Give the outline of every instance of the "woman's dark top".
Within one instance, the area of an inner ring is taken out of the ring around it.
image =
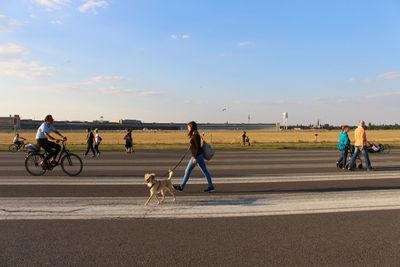
[[[129,131],[125,136],[124,138],[126,142],[127,143],[131,144],[133,140],[132,139],[132,135]]]
[[[87,135],[87,144],[93,144],[94,139],[94,135],[93,132],[89,132]]]
[[[193,157],[196,158],[201,154],[202,154],[201,139],[199,134],[197,133],[195,133],[191,136],[190,141],[190,149]]]

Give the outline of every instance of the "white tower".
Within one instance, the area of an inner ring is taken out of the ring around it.
[[[284,129],[287,130],[288,128],[288,114],[289,113],[285,112],[283,114],[283,121]]]

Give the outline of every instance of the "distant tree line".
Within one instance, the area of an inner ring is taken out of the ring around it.
[[[333,130],[340,130],[340,126],[332,125],[328,124],[324,124],[317,128],[312,125],[301,125],[297,124],[299,125],[292,125],[288,126],[288,129],[300,129],[304,130],[309,129],[313,129],[318,130],[316,129]],[[382,124],[378,125],[374,124],[370,123],[367,123],[367,129],[374,130],[385,130],[396,129],[400,129],[400,125],[396,123],[397,124]],[[350,128],[355,128],[358,126],[350,126]]]

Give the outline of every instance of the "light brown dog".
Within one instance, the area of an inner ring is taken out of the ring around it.
[[[173,196],[173,200],[175,203],[176,198],[173,191],[172,178],[173,173],[170,169],[169,172],[169,178],[165,180],[156,180],[155,175],[154,173],[148,173],[144,175],[144,179],[146,182],[150,192],[150,196],[144,205],[146,206],[153,197],[155,196],[159,204],[163,202],[165,198],[165,195],[166,191],[171,192],[169,193]],[[161,193],[162,197],[161,202],[159,199],[157,194]]]

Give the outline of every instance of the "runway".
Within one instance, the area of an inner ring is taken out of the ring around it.
[[[386,155],[369,155],[376,171],[368,173],[365,169],[351,172],[336,169],[337,152],[333,150],[272,150],[268,151],[218,151],[215,158],[207,164],[217,188],[216,193],[202,193],[207,184],[200,171],[196,170],[184,193],[176,192],[177,202],[173,203],[168,195],[165,203],[158,206],[153,201],[147,208],[143,205],[149,194],[143,179],[144,172],[155,172],[160,178],[180,159],[181,152],[142,152],[132,155],[113,152],[103,154],[98,158],[84,158],[84,170],[79,177],[66,177],[58,169],[41,177],[28,176],[23,165],[24,153],[0,153],[0,265],[10,266],[17,265],[145,266],[176,265],[263,266],[267,265],[286,266],[356,265],[373,266],[377,264],[391,265],[399,262],[398,223],[400,216],[400,151],[396,150]],[[175,170],[174,183],[180,182],[187,160]],[[160,249],[159,257],[153,259],[146,250]],[[59,244],[57,252],[52,244]],[[170,258],[170,251],[175,257]]]

